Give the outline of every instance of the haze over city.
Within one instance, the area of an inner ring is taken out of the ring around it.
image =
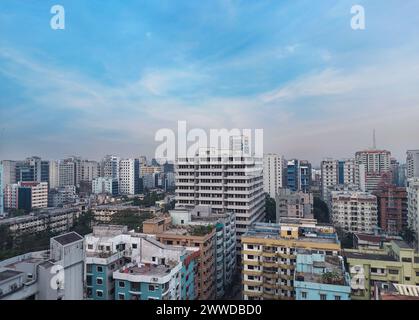
[[[152,157],[158,143],[154,142],[154,133],[161,128],[176,128],[178,120],[186,120],[189,128],[264,128],[265,152],[277,152],[287,156],[307,159],[318,165],[324,157],[353,157],[354,152],[372,146],[372,129],[377,130],[377,147],[389,150],[400,160],[404,159],[406,150],[414,148],[419,134],[419,92],[416,87],[419,80],[419,24],[417,18],[419,3],[415,1],[358,1],[366,10],[366,30],[354,31],[350,27],[352,1],[262,1],[244,1],[222,0],[203,2],[187,1],[125,1],[123,5],[98,1],[60,1],[66,9],[66,30],[52,30],[49,25],[51,0],[42,5],[37,2],[3,0],[0,4],[0,159],[18,159],[33,155],[48,159],[59,159],[73,154],[97,160],[110,153],[126,157],[144,154]]]

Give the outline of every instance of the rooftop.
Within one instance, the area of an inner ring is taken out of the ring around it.
[[[3,281],[21,274],[23,274],[23,272],[12,270],[5,270],[0,272],[0,281]]]
[[[63,235],[62,235],[52,238],[53,239],[63,245],[66,245],[83,239],[84,238],[75,232],[71,232]]]
[[[395,258],[389,255],[385,254],[377,254],[364,252],[348,251],[344,250],[344,256],[351,259],[371,260],[380,261],[397,261]]]
[[[166,265],[141,264],[131,264],[119,270],[120,273],[137,275],[141,275],[161,277],[166,275],[170,273],[173,267],[174,267],[179,263],[177,262],[171,261],[169,260]]]
[[[346,281],[345,274],[340,257],[336,256],[325,256],[323,261],[312,261],[312,267],[318,271],[316,273],[312,268],[311,272],[297,272],[295,280],[298,281],[327,284],[336,285],[343,285],[347,284]]]

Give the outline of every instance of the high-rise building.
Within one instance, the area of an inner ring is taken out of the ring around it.
[[[18,201],[17,203],[18,197],[18,185],[19,184],[16,183],[12,184],[7,184],[4,188],[4,207],[7,209],[17,209],[18,207]]]
[[[413,178],[415,177],[419,177],[419,150],[410,150],[408,152],[407,150],[406,167],[407,174],[406,175],[407,179]]]
[[[276,194],[280,188],[283,188],[284,184],[284,174],[285,160],[283,157],[276,154],[265,154],[263,160],[263,180],[264,192],[268,194],[271,198],[275,198]]]
[[[60,181],[59,168],[60,166],[59,161],[53,160],[49,162],[49,188],[51,189],[55,189],[59,187],[60,185]]]
[[[287,161],[286,168],[286,187],[292,191],[297,191],[308,192],[310,191],[312,175],[312,168],[310,162],[303,160],[293,159]]]
[[[384,150],[370,149],[372,150],[367,150],[356,152],[356,161],[364,166],[365,170],[365,187],[366,191],[373,192],[378,190],[378,186],[382,183],[386,182],[390,184],[392,180],[391,167],[391,152]]]
[[[59,185],[60,187],[64,187],[70,185],[76,185],[76,163],[71,159],[67,159],[62,161],[59,163]]]
[[[110,177],[119,180],[119,175],[120,169],[119,171],[120,158],[116,156],[112,155],[106,155],[102,160],[100,164],[100,176],[103,177]]]
[[[140,174],[140,167],[138,159],[124,159],[120,160],[119,169],[119,193],[122,195],[134,195],[139,193],[140,185],[140,180],[139,182]]]
[[[313,205],[314,203],[313,194],[309,193],[305,193],[302,191],[298,191],[294,192],[288,189],[280,189],[277,194],[275,198],[276,202],[276,222],[280,224],[280,219],[285,217],[290,218],[304,218],[313,219]]]
[[[83,160],[80,164],[80,181],[85,182],[91,182],[96,178],[99,176],[99,165],[96,161]]]
[[[295,288],[295,272],[297,265],[298,250],[332,256],[337,256],[342,249],[333,226],[317,225],[316,220],[306,219],[285,219],[279,224],[256,223],[242,236],[243,252],[243,300],[295,300],[296,295]]]
[[[331,218],[334,225],[343,229],[344,231],[354,233],[358,232],[361,233],[373,233],[377,230],[378,224],[377,197],[369,193],[354,191],[331,191]]]
[[[389,185],[384,185],[373,195],[377,196],[379,224],[380,228],[389,235],[399,235],[401,231],[407,227],[407,219],[408,205],[406,188],[397,186],[393,184]]]
[[[13,184],[17,183],[16,176],[16,169],[17,161],[7,160],[2,160],[1,162],[3,169],[3,188],[7,185]]]
[[[110,177],[98,177],[92,180],[92,193],[95,194],[104,194],[117,195],[119,190],[118,186],[118,182],[117,180]]]
[[[236,217],[237,247],[238,259],[240,256],[240,238],[250,225],[263,219],[265,214],[265,198],[263,190],[263,178],[262,159],[248,156],[244,157],[242,152],[238,151],[207,149],[201,149],[194,158],[179,158],[175,164],[176,182],[176,207],[183,207],[201,205],[211,205],[213,212],[234,212]]]
[[[328,192],[338,186],[357,186],[360,190],[365,191],[365,172],[364,165],[360,163],[353,159],[336,160],[328,158],[322,161],[321,166],[321,187],[322,197],[326,202],[327,198]]]
[[[34,209],[40,209],[48,207],[48,182],[22,182],[24,181],[18,183],[17,196],[17,208],[25,210],[27,213]]]
[[[408,198],[408,227],[414,232],[416,240],[419,246],[419,178],[412,178],[408,180],[407,192]]]
[[[4,164],[0,163],[0,216],[3,216],[4,214],[4,196],[3,179],[3,165]]]

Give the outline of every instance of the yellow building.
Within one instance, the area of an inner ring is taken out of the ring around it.
[[[242,236],[243,286],[243,296],[244,300],[294,300],[295,294],[293,283],[297,251],[302,250],[329,255],[339,255],[341,247],[334,228],[328,225],[323,225],[317,224],[317,221],[312,219],[294,219],[286,218],[281,220],[281,224],[275,224],[257,223],[251,226],[247,233]]]
[[[344,250],[344,254],[351,274],[352,282],[352,300],[368,300],[374,298],[374,289],[377,284],[381,286],[386,286],[390,283],[394,284],[413,285],[419,285],[419,254],[412,248],[403,241],[391,241],[390,243],[386,243],[382,249],[362,250]]]

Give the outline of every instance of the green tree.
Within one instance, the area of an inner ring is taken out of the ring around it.
[[[268,195],[266,195],[265,202],[265,208],[266,212],[265,217],[266,222],[275,222],[276,220],[276,201]]]
[[[414,243],[416,239],[415,232],[411,229],[408,226],[401,231],[400,235],[404,240],[405,241],[409,244],[410,244]]]
[[[134,230],[137,232],[142,232],[143,222],[154,217],[154,215],[148,212],[142,213],[141,214],[135,211],[129,210],[125,210],[118,212],[113,215],[111,220],[111,224],[122,225],[123,225],[127,226],[129,230]]]
[[[92,232],[94,230],[92,230],[94,219],[94,215],[93,213],[90,209],[89,211],[83,214],[82,214],[77,218],[71,231],[77,232],[79,234],[83,236]]]

